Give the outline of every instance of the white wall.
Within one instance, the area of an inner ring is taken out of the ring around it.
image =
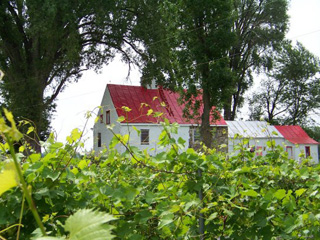
[[[94,136],[93,143],[93,148],[95,152],[98,152],[102,150],[108,146],[113,136],[113,135],[110,130],[107,129],[106,122],[106,111],[110,109],[110,122],[115,125],[113,129],[113,130],[116,134],[120,133],[120,125],[117,121],[118,117],[116,110],[111,100],[111,97],[108,89],[107,86],[101,103],[101,108],[98,112],[97,114],[98,118],[102,113],[103,115],[103,123],[100,123],[100,118],[94,125],[93,132]],[[101,133],[101,147],[98,147],[98,143],[97,141],[98,137],[98,133]]]
[[[260,152],[261,150],[262,156],[265,156],[267,152],[267,151],[271,150],[267,147],[267,142],[271,140],[275,140],[276,145],[282,145],[282,144],[284,140],[283,138],[267,138],[269,139],[263,138],[251,138],[246,146],[248,149],[253,146],[255,146],[255,153],[257,156]],[[228,140],[228,151],[231,155],[232,156],[236,155],[240,152],[238,151],[234,151],[234,146],[239,144],[239,143],[243,142],[243,139],[241,138],[234,139],[230,138]],[[259,149],[257,148],[262,147]]]
[[[167,149],[162,147],[157,144],[159,141],[159,137],[161,133],[163,128],[160,124],[121,124],[117,123],[113,130],[116,134],[120,134],[123,136],[129,134],[129,145],[137,147],[142,151],[147,149],[149,154],[154,155],[163,151]],[[96,136],[99,131],[102,135],[102,147],[100,148],[97,147],[97,140],[94,144],[95,148],[95,151],[100,151],[103,149],[108,147],[113,136],[110,130],[106,128],[105,124],[96,124],[95,132]],[[180,126],[178,129],[178,134],[171,134],[172,137],[177,140],[180,136],[186,141],[185,146],[185,151],[188,147],[189,135],[189,126]],[[141,131],[141,129],[149,129],[149,145],[141,145],[141,136],[139,136],[137,131],[133,127],[133,126],[137,129]],[[115,147],[119,152],[123,152],[126,150],[124,146],[119,144]],[[115,121],[118,119],[116,117]]]
[[[137,147],[143,151],[143,150],[148,149],[148,153],[152,155],[154,155],[161,152],[167,150],[157,144],[159,141],[159,137],[163,129],[161,125],[159,124],[140,124],[136,123],[138,124],[121,124],[121,129],[120,134],[125,135],[125,134],[129,134],[130,138],[129,139],[129,145]],[[186,141],[185,146],[185,151],[188,147],[189,137],[189,127],[187,126],[183,126],[183,125],[178,128],[178,134],[171,134],[171,135],[174,139],[178,140],[179,137],[183,138]],[[149,145],[141,145],[141,136],[138,135],[137,131],[133,129],[133,126],[137,129],[141,131],[141,129],[149,129]],[[123,146],[119,149],[121,152],[125,150]]]
[[[310,147],[310,155],[312,158],[314,163],[318,163],[318,146],[314,144],[294,144],[283,138],[273,138],[274,141],[275,139],[276,145],[282,146],[286,152],[286,146],[292,147],[292,158],[296,160],[297,161],[299,161],[300,157],[298,156],[302,153],[305,157],[305,147],[308,146]],[[258,147],[262,145],[262,156],[266,155],[267,151],[272,150],[267,147],[267,142],[270,139],[266,139],[256,138],[254,139],[249,139],[249,143],[245,146],[248,148],[252,147],[250,146],[255,146],[256,152],[256,156],[258,153]],[[236,145],[240,143],[244,139],[230,139],[229,137],[228,142],[228,149],[230,154],[231,152],[231,156],[237,155],[240,151],[234,151],[234,145]]]
[[[310,155],[312,158],[314,163],[318,163],[319,162],[318,153],[318,146],[315,144],[294,144],[286,140],[285,140],[284,144],[287,146],[291,146],[292,148],[293,155],[293,159],[294,159],[298,161],[300,160],[299,154],[303,154],[304,158],[306,156],[305,153],[305,149],[308,145],[310,148]]]

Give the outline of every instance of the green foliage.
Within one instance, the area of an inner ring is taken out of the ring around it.
[[[238,107],[243,106],[244,94],[252,84],[253,80],[252,72],[262,66],[268,65],[270,60],[265,53],[271,48],[275,48],[279,41],[283,39],[287,28],[288,17],[287,13],[288,1],[284,0],[267,1],[263,0],[234,1],[220,0],[202,1],[204,0],[192,1],[188,0],[174,1],[154,1],[142,7],[146,12],[138,18],[137,30],[141,33],[140,38],[145,46],[142,59],[144,63],[142,81],[143,86],[149,84],[154,80],[159,85],[180,92],[181,100],[184,104],[186,117],[197,119],[201,122],[201,133],[204,144],[208,147],[212,146],[209,120],[211,115],[217,119],[217,113],[211,109],[214,105],[219,109],[224,108],[225,119],[234,120]]]
[[[96,239],[108,239],[111,233],[120,239],[199,239],[198,223],[199,215],[204,217],[204,239],[320,239],[320,194],[318,190],[320,186],[320,169],[318,165],[313,166],[305,159],[299,164],[290,159],[280,146],[276,146],[271,142],[272,149],[264,156],[256,156],[242,144],[236,147],[238,154],[231,156],[213,149],[203,149],[206,154],[190,149],[185,150],[181,146],[185,142],[173,140],[170,135],[177,131],[177,126],[164,122],[159,144],[168,150],[152,156],[134,147],[127,145],[126,136],[117,135],[105,155],[98,157],[89,154],[79,158],[75,156],[75,148],[80,144],[77,139],[79,130],[73,131],[67,144],[56,142],[51,137],[43,145],[46,154],[32,154],[27,157],[18,154],[23,176],[47,234],[54,237],[43,237],[39,239],[93,239],[97,236],[102,237]],[[16,239],[17,232],[15,227],[21,220],[20,239],[30,239],[38,227],[31,213],[33,208],[27,206],[21,207],[23,195],[17,186],[0,195],[0,229],[7,229],[0,232],[1,237],[9,240]],[[118,152],[114,146],[125,143],[127,149],[123,152]],[[199,200],[198,192],[202,188],[203,199]],[[110,215],[114,216],[115,221],[108,222],[113,219]],[[96,209],[95,211],[79,209]],[[203,172],[199,176],[198,169]],[[111,226],[105,226],[106,221]]]
[[[37,128],[30,136],[39,142],[38,138],[43,140],[48,136],[51,115],[55,108],[55,100],[68,83],[76,81],[81,77],[82,72],[90,68],[97,70],[104,64],[112,60],[116,53],[123,54],[123,60],[127,62],[133,62],[132,53],[123,45],[125,41],[129,45],[134,46],[137,37],[130,37],[131,27],[135,24],[133,11],[126,7],[127,1],[86,1],[76,0],[60,2],[52,0],[45,0],[40,3],[35,0],[5,0],[0,2],[0,68],[5,74],[0,84],[1,96],[1,105],[11,109],[17,118],[30,120]],[[34,145],[39,151],[39,145]]]
[[[64,228],[67,232],[71,232],[68,238],[60,237],[44,237],[34,238],[37,240],[63,240],[67,239],[72,240],[84,240],[88,239],[92,240],[107,239],[112,239],[113,237],[110,230],[113,229],[108,225],[104,225],[104,223],[108,222],[114,219],[111,215],[87,209],[83,209],[78,211],[67,219]]]
[[[308,51],[299,41],[296,46],[292,46],[290,42],[283,42],[279,51],[275,54],[273,62],[273,68],[266,73],[267,79],[262,81],[261,89],[254,94],[250,101],[251,111],[251,119],[258,119],[263,116],[270,123],[293,125],[305,125],[313,119],[308,116],[319,108],[320,97],[319,84],[320,62],[318,58]]]
[[[289,18],[287,12],[289,1],[285,0],[266,1],[262,0],[249,0],[245,1],[239,0],[233,0],[233,24],[232,31],[236,36],[236,40],[229,50],[228,54],[230,58],[229,64],[234,76],[232,88],[234,88],[230,95],[229,101],[225,103],[224,110],[224,118],[230,120],[234,120],[236,115],[237,109],[242,106],[244,99],[244,94],[253,83],[253,71],[263,66],[268,68],[272,58],[267,54],[270,50],[272,51],[278,47],[279,43],[283,40],[288,27],[288,22]]]
[[[181,0],[183,1],[165,1],[156,3],[154,9],[146,14],[157,24],[156,30],[142,37],[142,41],[146,46],[143,71],[142,84],[150,84],[152,80],[156,80],[158,85],[180,92],[181,98],[185,105],[185,115],[190,118],[202,119],[201,123],[202,125],[201,130],[203,141],[207,146],[211,146],[212,135],[210,131],[209,115],[214,115],[216,111],[212,111],[212,106],[222,107],[222,104],[230,91],[232,79],[231,72],[228,63],[228,57],[226,53],[230,48],[235,38],[234,34],[231,32],[232,26],[232,22],[230,19],[232,11],[232,2],[228,0],[203,1],[199,1]],[[159,32],[162,34],[160,43],[157,39]],[[156,43],[149,39],[158,41]],[[200,105],[202,109],[199,112]]]

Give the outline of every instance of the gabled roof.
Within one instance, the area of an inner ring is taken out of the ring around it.
[[[226,121],[226,122],[228,126],[228,134],[230,138],[234,138],[236,133],[237,134],[241,136],[239,137],[252,138],[284,138],[281,134],[275,127],[270,125],[265,122],[261,121]]]
[[[163,117],[160,119],[167,118],[171,123],[176,122],[180,124],[198,124],[199,122],[195,119],[187,119],[183,117],[183,106],[178,103],[179,94],[162,88],[154,89],[149,89],[139,86],[120,85],[112,84],[107,84],[107,87],[110,93],[112,100],[117,112],[118,116],[124,116],[125,120],[122,122],[131,123],[158,123],[159,119],[151,115],[153,114],[148,115],[148,111],[151,109],[155,112],[159,112],[163,113]],[[212,125],[226,125],[226,123],[220,114],[220,119],[215,121],[213,115],[210,120]],[[131,112],[124,112],[123,106],[131,108]]]
[[[275,126],[277,129],[284,137],[286,139],[292,143],[295,144],[319,144],[318,142],[309,137],[305,131],[299,126]]]

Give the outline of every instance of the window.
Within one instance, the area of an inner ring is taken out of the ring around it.
[[[100,117],[100,123],[103,123],[103,114],[101,114]]]
[[[306,158],[310,156],[310,146],[306,146],[305,148],[305,152]]]
[[[106,124],[110,124],[110,110],[107,110],[106,113]]]
[[[149,129],[141,129],[141,145],[149,145]]]
[[[97,138],[98,142],[98,147],[101,147],[101,133],[98,133],[98,140]]]
[[[293,156],[292,146],[286,146],[286,152],[288,153],[288,157],[290,158],[294,157]]]
[[[193,131],[193,143],[197,143],[195,142],[200,143],[202,141],[200,132],[200,128],[196,127],[198,128],[194,128]]]
[[[263,154],[263,150],[262,146],[257,146],[256,155],[257,156],[262,156]]]

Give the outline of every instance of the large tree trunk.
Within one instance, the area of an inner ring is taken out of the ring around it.
[[[231,117],[232,113],[231,111],[232,101],[232,97],[229,97],[227,101],[226,99],[226,102],[223,107],[224,111],[224,119],[227,120],[232,120]]]
[[[10,72],[6,78],[4,84],[6,84],[6,88],[10,94],[10,101],[11,102],[7,103],[9,108],[8,110],[12,112],[17,122],[18,121],[24,121],[19,130],[25,135],[25,139],[29,144],[31,148],[37,152],[41,152],[40,140],[44,140],[48,129],[48,124],[46,116],[47,109],[44,105],[43,99],[43,95],[45,87],[41,82],[45,82],[38,77],[32,76],[31,75],[30,71],[28,76],[22,72]],[[34,127],[34,130],[30,132],[31,128],[29,127]],[[29,122],[30,124],[26,123]]]
[[[201,132],[202,140],[206,147],[211,148],[212,142],[212,134],[210,126],[210,112],[211,108],[210,103],[210,97],[208,91],[207,92],[204,88],[203,91],[203,109],[201,127]]]

